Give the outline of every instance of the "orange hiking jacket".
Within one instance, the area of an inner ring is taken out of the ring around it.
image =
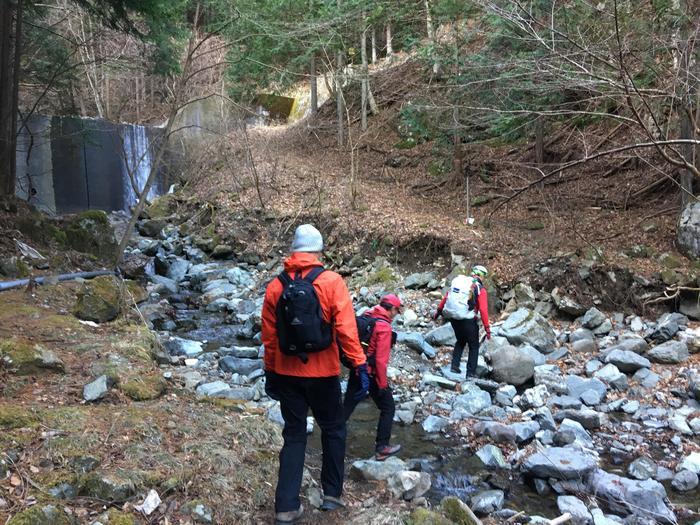
[[[339,340],[345,354],[355,368],[367,362],[359,341],[354,311],[348,290],[341,276],[331,271],[325,271],[312,283],[320,302],[324,320],[333,324],[333,343],[326,349],[308,354],[308,361],[305,365],[298,357],[283,354],[279,348],[276,326],[276,308],[284,287],[278,278],[273,279],[267,286],[262,312],[262,339],[265,350],[264,355],[265,370],[284,375],[303,377],[331,377],[340,375],[339,351],[335,340]],[[284,261],[284,269],[293,279],[297,270],[304,276],[314,267],[323,265],[312,253],[296,252]]]

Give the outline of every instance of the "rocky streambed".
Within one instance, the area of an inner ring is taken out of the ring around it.
[[[414,506],[413,521],[450,518],[449,504],[439,505],[444,496],[457,497],[479,516],[539,524],[568,511],[576,523],[695,523],[700,500],[698,491],[700,416],[700,329],[684,315],[670,312],[653,319],[583,306],[561,289],[532,289],[525,281],[507,289],[490,287],[492,297],[502,310],[493,324],[493,339],[482,344],[477,380],[468,381],[448,370],[454,335],[449,325],[436,326],[431,315],[451,274],[464,270],[465,261],[456,257],[431,271],[405,276],[385,260],[355,258],[339,270],[347,275],[358,313],[376,303],[384,291],[398,292],[410,307],[394,322],[399,338],[388,370],[397,402],[395,440],[404,446],[401,456],[381,463],[366,459],[371,455],[375,420],[372,406],[362,406],[349,426],[350,477],[361,480],[385,481],[393,496]],[[235,400],[252,413],[264,412],[270,420],[282,424],[278,404],[265,396],[260,327],[260,313],[265,284],[279,272],[281,259],[235,261],[233,251],[208,239],[183,234],[166,222],[145,220],[126,257],[125,273],[147,281],[147,297],[138,308],[162,344],[158,359],[165,379],[204,398]],[[312,506],[320,503],[318,487],[306,483],[305,492]],[[316,436],[311,417],[307,429]],[[312,435],[311,450],[320,448]]]

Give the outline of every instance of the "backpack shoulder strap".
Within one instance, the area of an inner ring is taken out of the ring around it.
[[[310,283],[313,283],[318,276],[325,271],[325,268],[318,266],[312,268],[309,272],[304,278],[304,280]]]
[[[292,280],[289,276],[285,271],[283,271],[278,275],[278,279],[280,280],[284,287],[289,286],[287,285],[291,284]]]

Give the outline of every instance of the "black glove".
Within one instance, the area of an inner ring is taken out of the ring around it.
[[[265,392],[271,399],[279,401],[281,397],[281,394],[279,390],[279,376],[275,372],[267,371],[265,373]]]

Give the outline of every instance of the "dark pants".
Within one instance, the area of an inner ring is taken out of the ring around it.
[[[376,447],[377,449],[390,443],[392,426],[395,410],[395,405],[391,388],[381,389],[380,390],[374,378],[370,378],[370,383],[369,394],[380,412],[377,428],[376,441]],[[344,400],[344,415],[346,422],[349,418],[359,402],[354,399],[355,395],[361,388],[360,381],[355,371],[351,369],[349,375],[348,384]]]
[[[339,377],[317,378],[307,378],[287,376],[279,376],[280,405],[284,424],[283,435],[284,443],[279,456],[280,465],[275,505],[276,513],[297,510],[301,504],[299,496],[302,480],[307,439],[306,428],[306,419],[309,407],[321,430],[322,454],[321,486],[325,495],[340,498],[343,486],[346,428],[342,404]]]
[[[460,368],[460,363],[465,345],[468,345],[469,349],[466,376],[475,376],[477,367],[479,351],[479,330],[477,317],[472,319],[458,320],[449,320],[452,326],[456,337],[456,342],[453,350],[451,367],[456,370]]]

